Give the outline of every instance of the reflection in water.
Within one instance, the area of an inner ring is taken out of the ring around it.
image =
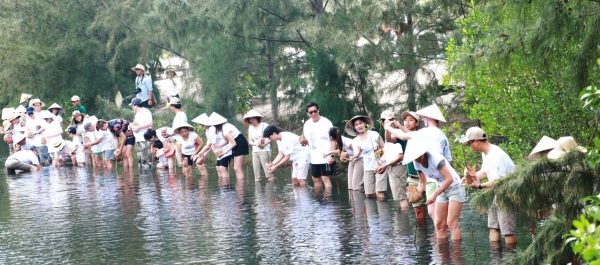
[[[339,189],[314,189],[310,187],[291,187],[288,170],[279,171],[274,181],[255,182],[251,175],[243,179],[219,178],[213,169],[208,176],[185,176],[180,172],[145,170],[141,172],[116,169],[114,173],[81,168],[57,168],[44,168],[41,172],[8,176],[0,175],[3,179],[0,183],[0,263],[83,263],[109,261],[113,263],[200,263],[289,264],[452,264],[500,262],[503,253],[488,246],[484,217],[472,213],[466,203],[461,222],[468,225],[479,235],[465,240],[464,244],[432,241],[433,226],[429,218],[426,225],[416,226],[412,211],[400,212],[397,202],[366,199],[362,192]],[[344,180],[333,178],[336,183]],[[529,244],[523,239],[520,244]]]

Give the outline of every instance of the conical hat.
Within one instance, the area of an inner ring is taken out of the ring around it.
[[[440,121],[445,122],[446,122],[446,120],[443,115],[439,108],[436,104],[433,104],[429,106],[417,111],[416,114],[422,116]]]
[[[547,136],[543,136],[542,138],[536,145],[529,155],[529,158],[532,158],[535,154],[548,150],[553,149],[556,147],[557,141]]]
[[[2,120],[6,120],[14,114],[15,110],[14,108],[4,108],[2,111],[1,118]]]
[[[25,102],[33,96],[30,94],[22,93],[20,99],[20,104]]]
[[[19,105],[16,109],[15,107],[14,113],[24,113],[26,112],[26,108],[22,105]]]
[[[425,140],[408,140],[407,143],[406,147],[406,151],[404,152],[403,165],[406,165],[418,158],[429,150],[435,143],[436,142]]]
[[[578,145],[574,139],[575,138],[568,136],[570,137],[562,137],[557,140],[555,148],[548,153],[548,158],[551,159],[559,159],[565,154],[569,152],[577,150],[582,152],[586,152],[588,151],[584,148]]]
[[[21,114],[13,113],[9,115],[6,119],[6,121],[12,122],[14,120],[21,117]]]
[[[15,143],[19,143],[21,141],[26,138],[26,134],[20,134],[18,135],[13,138],[13,142]]]
[[[9,126],[10,128],[11,122],[7,120],[4,120],[2,124],[3,127],[6,131],[8,128]]]
[[[39,99],[34,99],[30,101],[29,106],[33,107],[35,105],[33,104],[40,103],[42,108],[45,107],[45,103],[43,102]]]
[[[250,110],[250,111],[243,116],[243,120],[244,119],[255,117],[263,117],[263,115],[262,115],[257,111],[253,109]]]
[[[40,113],[36,113],[36,118],[41,119],[53,119],[57,116],[48,111],[41,111]],[[39,116],[39,117],[37,116],[38,114]]]
[[[345,132],[349,135],[353,136],[357,136],[357,133],[355,129],[354,128],[353,123],[356,119],[360,118],[364,118],[366,121],[368,127],[369,125],[371,129],[372,128],[374,127],[374,122],[372,118],[366,116],[360,115],[354,117],[347,122],[345,126]],[[368,128],[365,128],[365,131],[368,131]]]
[[[202,125],[206,125],[208,121],[209,118],[207,114],[205,113],[202,114],[192,120],[192,122]]]
[[[227,119],[215,112],[214,112],[209,116],[207,124],[204,125],[214,126],[222,124],[227,122]]]
[[[174,133],[176,134],[180,134],[180,129],[183,128],[188,128],[189,131],[195,131],[195,128],[191,125],[185,122],[179,121],[181,122],[179,122],[173,126]]]
[[[54,103],[49,107],[47,108],[48,110],[56,108],[60,110],[58,111],[62,111],[64,109],[56,103]]]

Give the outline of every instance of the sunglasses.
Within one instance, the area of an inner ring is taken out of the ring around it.
[[[319,110],[314,110],[312,111],[308,111],[308,114],[312,114],[310,115],[317,113],[318,111]]]

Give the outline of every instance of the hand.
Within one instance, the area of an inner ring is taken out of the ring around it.
[[[472,183],[469,186],[473,188],[479,188],[480,183],[481,184],[479,180],[475,178],[474,178]]]
[[[116,151],[114,152],[116,157],[117,157],[121,154],[121,150],[120,149],[116,149],[118,150],[114,150]]]
[[[380,167],[376,168],[376,173],[381,174],[383,174],[385,171],[387,167],[387,165],[381,165]]]
[[[335,163],[335,158],[331,155],[330,155],[328,160],[328,164],[332,165],[333,164]]]
[[[273,165],[272,166],[268,168],[269,173],[271,173],[275,172],[278,167],[279,166]]]
[[[399,121],[396,120],[392,122],[390,126],[395,129],[401,128],[400,127],[401,125]]]
[[[437,191],[436,191],[431,197],[427,199],[426,204],[428,205],[434,203],[435,203],[437,196],[438,196]]]
[[[147,101],[148,106],[152,106],[153,104],[154,103],[150,100]]]
[[[327,158],[330,154],[329,153],[325,153],[323,156],[323,158]]]
[[[141,129],[137,126],[132,126],[132,130],[133,132],[137,132]]]

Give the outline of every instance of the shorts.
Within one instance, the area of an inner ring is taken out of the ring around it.
[[[505,236],[510,235],[514,235],[516,226],[516,218],[515,214],[514,206],[510,206],[511,210],[507,211],[500,209],[496,203],[496,197],[495,195],[492,204],[488,210],[488,227],[492,229],[499,229],[501,234],[501,235]]]
[[[188,166],[189,164],[190,166],[194,164],[192,160],[192,159],[191,155],[188,155],[182,154],[182,162],[183,164],[185,160],[186,162],[186,158],[188,162]],[[161,157],[165,157],[166,160],[166,157],[165,156],[161,156]],[[230,157],[229,155],[228,157]]]
[[[293,179],[297,179],[306,180],[308,175],[308,170],[310,165],[309,163],[293,162],[292,169],[292,177]]]
[[[426,193],[424,190],[421,195],[422,196],[421,200],[418,201],[414,203],[412,203],[413,208],[424,206],[426,205]],[[412,185],[418,188],[419,183],[418,176],[416,179],[411,177],[409,174],[407,177],[407,181],[408,185]]]
[[[111,160],[115,159],[114,150],[115,149],[108,149],[110,150],[106,150],[102,152],[103,154],[103,160]]]
[[[225,167],[227,168],[232,157],[233,156],[230,155],[223,157],[219,160],[217,160],[217,165],[216,163],[217,168],[219,166]]]
[[[126,139],[124,144],[125,146],[129,145],[134,146],[135,144],[135,137],[131,136],[126,136]]]
[[[149,100],[148,100],[141,102],[138,106],[147,108],[151,108],[152,107],[148,105]]]
[[[399,201],[403,200],[407,200],[406,190],[407,184],[407,172],[406,166],[400,165],[391,165],[387,167],[386,172],[388,176],[393,197],[394,200]]]
[[[69,156],[63,156],[61,160],[66,163],[68,162],[72,162],[71,157]]]
[[[37,146],[39,160],[41,164],[47,161],[51,161],[51,158],[48,152],[48,147],[44,145],[42,146]]]
[[[436,201],[438,203],[448,203],[449,201],[464,202],[466,201],[466,193],[464,187],[460,185],[456,185],[454,186],[450,186],[445,190],[437,196]]]
[[[331,164],[324,163],[326,164],[310,164],[311,168],[312,177],[316,178],[320,178],[322,176],[332,176],[335,168],[335,163],[330,165]]]
[[[232,153],[233,157],[236,157],[244,155],[248,155],[249,153],[248,141],[246,140],[245,136],[240,133],[235,139],[236,145],[232,150]]]

